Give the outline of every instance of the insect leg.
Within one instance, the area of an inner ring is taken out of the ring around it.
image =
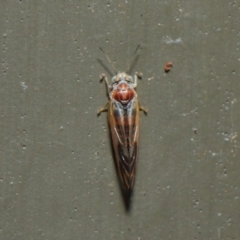
[[[106,78],[105,74],[102,74],[100,77],[100,82],[102,82],[104,80],[107,87],[108,93],[112,88],[112,87],[109,83],[107,77]]]
[[[133,79],[133,83],[132,87],[135,88],[137,87],[137,81],[138,79],[142,79],[142,73],[140,73],[136,72]]]
[[[109,101],[106,105],[98,110],[97,115],[100,116],[101,112],[107,111],[108,109],[108,107]]]
[[[147,114],[148,109],[143,106],[139,103],[139,110],[143,111],[146,116]]]

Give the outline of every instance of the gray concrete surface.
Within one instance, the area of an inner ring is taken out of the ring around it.
[[[239,41],[240,5],[235,1],[157,1],[103,1],[33,1],[21,0],[15,1],[1,1],[0,12],[1,49],[0,94],[0,239],[59,239],[165,239],[181,240],[192,239],[240,239],[240,188],[239,133],[240,129],[239,96],[240,92],[239,75]],[[133,70],[142,72],[144,76],[137,89],[141,103],[149,108],[148,117],[141,113],[141,130],[140,153],[135,189],[130,213],[125,211],[112,158],[106,118],[104,113],[98,118],[95,112],[107,102],[105,85],[98,83],[99,75],[106,71],[96,59],[102,60],[109,69],[110,65],[99,50],[101,45],[119,70],[126,69],[139,42],[142,46],[141,55]],[[174,66],[167,75],[163,70],[167,61],[172,61]]]

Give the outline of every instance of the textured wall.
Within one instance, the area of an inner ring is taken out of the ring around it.
[[[0,14],[1,47],[0,96],[0,239],[59,239],[171,239],[175,240],[198,239],[240,239],[240,188],[239,133],[240,129],[239,38],[240,8],[236,1],[158,1],[122,1],[118,0],[72,1],[1,1]],[[133,70],[142,72],[144,76],[137,89],[141,103],[148,107],[148,116],[141,115],[141,134],[139,163],[131,211],[126,212],[116,176],[109,138],[106,117],[104,113],[98,118],[95,112],[107,102],[105,85],[98,82],[101,73],[108,73],[98,60],[99,59],[110,69],[109,64],[99,49],[103,48],[120,71],[126,69],[139,42],[142,46],[141,55]],[[174,66],[168,75],[164,71],[164,65],[171,60]]]

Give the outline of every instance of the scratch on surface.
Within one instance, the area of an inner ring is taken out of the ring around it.
[[[230,117],[231,125],[231,129],[230,133],[225,135],[224,140],[227,141],[234,143],[236,143],[237,142],[238,132],[235,132],[234,130],[235,128],[233,120],[233,106],[237,101],[238,100],[234,99],[231,101],[230,108]]]
[[[234,125],[232,116],[234,115],[232,113],[233,109],[233,105],[238,101],[235,99],[234,98],[231,102],[231,106],[230,113],[231,123],[232,131],[233,133]]]
[[[184,115],[184,117],[193,113],[196,112],[197,108],[197,107],[191,111],[190,112],[181,114],[183,117]]]
[[[62,145],[66,145],[66,144],[58,141],[54,141],[51,143]]]
[[[219,226],[217,229],[218,239],[221,239],[221,228]]]

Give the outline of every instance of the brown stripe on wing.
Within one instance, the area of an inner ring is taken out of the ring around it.
[[[137,129],[136,130],[136,125],[139,123],[136,123],[136,116],[137,112],[135,108],[124,109],[122,108],[114,108],[113,114],[114,118],[114,123],[116,132],[119,137],[122,144],[122,145],[126,146],[129,145],[133,145],[136,140],[135,138]]]
[[[132,146],[124,147],[120,144],[118,146],[118,152],[120,161],[118,166],[119,168],[119,172],[122,180],[125,186],[125,188],[130,189],[132,189],[134,184],[136,168],[137,150],[137,143],[135,142],[136,143]]]

